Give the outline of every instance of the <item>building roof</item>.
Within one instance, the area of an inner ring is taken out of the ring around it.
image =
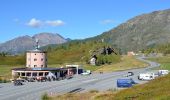
[[[20,71],[51,71],[64,70],[68,70],[70,68],[14,68],[11,70]],[[73,68],[73,67],[72,66],[72,68]]]
[[[26,52],[31,53],[47,53],[47,51],[39,50],[40,49],[37,49],[33,50],[29,50]]]
[[[11,70],[20,71],[51,71],[60,70],[60,68],[14,68]]]

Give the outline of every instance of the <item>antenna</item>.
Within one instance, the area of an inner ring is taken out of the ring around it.
[[[39,47],[38,42],[39,44],[39,40],[37,39],[36,39],[36,49],[40,48]]]

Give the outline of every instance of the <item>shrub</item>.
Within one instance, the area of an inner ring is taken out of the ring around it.
[[[100,55],[96,58],[98,58],[97,61],[98,66],[99,65],[108,64],[115,63],[120,61],[120,56],[118,55]]]
[[[46,93],[42,95],[41,98],[43,100],[50,100],[50,98],[47,93]]]
[[[91,90],[88,92],[93,93],[98,93],[100,91],[96,90]]]
[[[6,79],[0,78],[0,83],[7,83],[8,81]]]

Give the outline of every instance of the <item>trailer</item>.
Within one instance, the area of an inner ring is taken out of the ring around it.
[[[169,73],[169,70],[159,70],[158,73],[159,76],[166,75]]]

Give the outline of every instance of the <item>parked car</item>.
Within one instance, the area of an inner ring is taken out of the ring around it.
[[[27,80],[21,78],[17,78],[17,80],[22,82],[26,82]]]
[[[46,77],[38,76],[40,77],[36,77],[36,79],[39,83],[40,82],[46,81]]]
[[[132,76],[135,74],[132,72],[129,72],[123,76],[127,77]]]
[[[117,87],[132,87],[134,83],[135,84],[138,84],[131,78],[129,79],[117,79]]]
[[[87,70],[82,73],[80,74],[83,75],[90,75],[91,73],[91,71],[89,70]]]
[[[24,84],[19,80],[14,80],[13,84],[15,85],[13,86],[19,86]]]
[[[135,74],[132,72],[128,72],[129,77],[130,76],[133,76]]]
[[[28,78],[27,81],[30,82],[35,82],[35,79],[33,78]]]

